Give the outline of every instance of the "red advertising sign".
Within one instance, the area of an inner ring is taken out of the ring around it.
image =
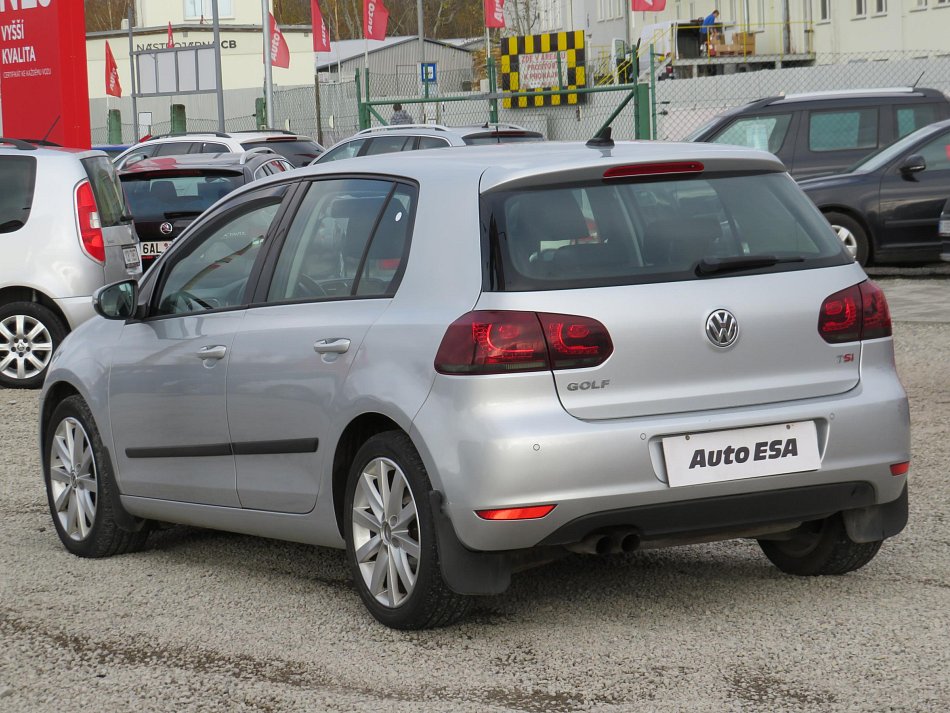
[[[484,0],[485,28],[505,28],[504,8],[503,5],[504,0]]]
[[[106,76],[105,80],[106,86],[106,94],[117,97],[122,97],[122,88],[120,83],[117,64],[112,53],[109,43],[106,40],[105,47],[105,68]]]
[[[384,4],[383,0],[364,0],[363,5],[363,27],[364,37],[368,39],[379,40],[384,40],[386,36],[389,14],[388,8]]]
[[[90,125],[85,36],[84,3],[67,0],[20,0],[20,2],[0,2],[0,102],[2,106],[3,136],[30,139],[44,139],[66,146],[85,148],[90,147]]]
[[[276,67],[289,68],[290,62],[290,55],[289,48],[284,37],[277,24],[273,14],[269,14],[269,19],[271,32],[270,37],[270,52],[272,65]]]
[[[317,0],[311,0],[313,47],[313,52],[327,52],[331,51],[330,39],[328,29],[324,20]]]
[[[633,11],[645,11],[660,12],[665,10],[666,0],[631,0]]]

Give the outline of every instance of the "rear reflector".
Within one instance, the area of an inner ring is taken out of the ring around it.
[[[693,161],[651,163],[621,166],[617,166],[607,169],[604,174],[604,179],[609,179],[644,176],[689,173],[698,173],[704,171],[704,163]]]
[[[435,360],[435,368],[439,373],[455,375],[495,374],[592,367],[602,363],[612,354],[613,346],[606,328],[596,320],[580,316],[519,311],[474,311],[465,314],[447,328]]]
[[[518,520],[539,519],[544,517],[554,509],[555,505],[546,505],[518,508],[496,509],[475,511],[480,518],[487,520]]]
[[[910,462],[909,461],[890,465],[890,470],[893,476],[900,476],[908,474]]]
[[[827,343],[841,343],[886,337],[892,334],[891,322],[887,302],[882,290],[874,282],[866,281],[835,293],[825,299],[820,308],[818,327],[819,333]]]

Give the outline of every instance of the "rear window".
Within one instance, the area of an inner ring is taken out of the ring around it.
[[[319,144],[311,140],[279,139],[275,139],[252,141],[241,143],[246,150],[251,148],[262,147],[270,148],[288,160],[296,167],[307,165],[323,152]]]
[[[536,132],[511,132],[500,131],[496,132],[489,132],[469,135],[463,138],[466,145],[479,145],[509,143],[536,142],[544,141],[543,135]]]
[[[29,217],[33,199],[36,175],[36,158],[21,156],[2,156],[0,160],[0,185],[4,186],[0,194],[0,233],[9,233],[17,231],[25,225]]]
[[[137,220],[197,216],[222,197],[244,184],[243,173],[204,172],[196,175],[159,174],[152,176],[127,175],[123,177],[122,183],[134,216]]]
[[[490,226],[491,254],[487,256],[488,288],[511,291],[574,288],[688,280],[839,265],[850,262],[827,222],[786,173],[758,173],[604,184],[590,184],[493,193],[484,197],[485,225]]]
[[[122,223],[122,217],[126,212],[126,206],[121,185],[119,179],[111,161],[107,157],[100,156],[91,158],[82,159],[82,163],[91,184],[99,214],[100,221],[103,228],[116,226]]]
[[[775,153],[779,151],[784,143],[792,117],[790,113],[740,118],[711,140],[712,143],[739,145]]]

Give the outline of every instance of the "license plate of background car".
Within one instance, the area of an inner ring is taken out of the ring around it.
[[[142,256],[157,256],[163,253],[168,247],[171,241],[158,241],[154,242],[141,242],[140,247]]]
[[[131,269],[139,267],[141,263],[138,248],[134,247],[127,247],[123,248],[123,255],[126,268]]]
[[[663,438],[662,443],[666,462],[668,482],[671,487],[694,485],[797,472],[818,470],[821,464],[815,424],[811,421],[695,434]]]

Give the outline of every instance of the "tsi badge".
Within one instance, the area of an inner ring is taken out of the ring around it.
[[[608,387],[610,383],[610,379],[604,379],[606,380],[594,381],[574,382],[568,383],[567,388],[570,391],[583,391],[600,389],[604,389]]]

